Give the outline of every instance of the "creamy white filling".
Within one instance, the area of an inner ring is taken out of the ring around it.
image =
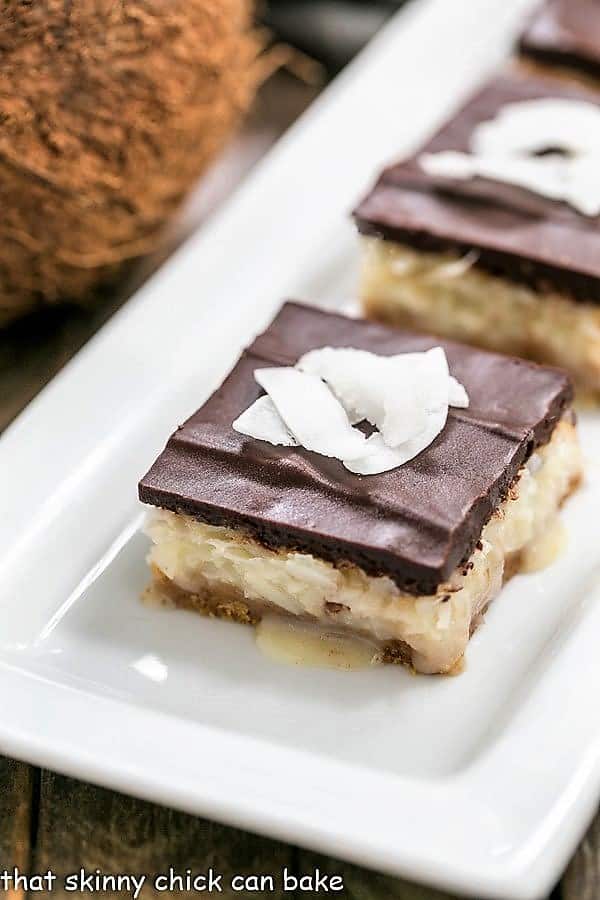
[[[539,450],[522,470],[517,484],[482,531],[480,545],[465,568],[458,568],[446,584],[441,585],[435,595],[417,597],[403,593],[388,576],[370,577],[353,564],[339,568],[312,555],[286,550],[270,550],[235,530],[201,523],[189,517],[162,510],[153,511],[145,530],[154,543],[148,560],[185,592],[197,593],[214,583],[215,588],[225,585],[240,592],[249,604],[265,604],[293,616],[307,616],[316,621],[361,632],[383,643],[394,640],[406,642],[413,650],[413,665],[421,672],[448,671],[462,655],[469,639],[471,622],[501,588],[506,557],[523,549],[541,533],[582,470],[575,429],[567,420],[559,423],[549,444]],[[326,603],[343,605],[334,615]]]
[[[477,255],[474,251],[461,258],[449,253],[421,253],[399,243],[363,237],[364,250],[361,283],[361,295],[367,313],[377,318],[464,341],[562,366],[572,372],[578,381],[593,390],[600,390],[600,305],[575,301],[550,290],[539,293],[530,288],[492,275],[477,267]]]

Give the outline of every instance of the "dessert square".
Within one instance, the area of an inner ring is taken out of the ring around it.
[[[600,77],[600,7],[597,0],[546,0],[531,19],[520,41],[520,51],[524,56],[545,64],[557,66],[597,78]]]
[[[526,76],[514,70],[491,81],[470,100],[415,157],[387,168],[354,213],[364,243],[361,294],[366,315],[382,321],[426,331],[568,369],[579,387],[595,396],[600,390],[600,231],[598,214],[598,148],[585,146],[600,114],[600,91],[554,76]],[[551,197],[527,185],[549,180],[552,190],[562,189],[550,170],[574,162],[587,167],[587,182],[573,182],[579,193],[571,202]],[[490,123],[504,123],[499,139],[514,141],[515,155],[487,158],[473,157],[473,142],[490,144]],[[447,161],[488,166],[469,177],[454,177],[432,169],[432,162]],[[526,131],[533,110],[546,130],[537,145]],[[503,169],[514,167],[515,184],[500,179]],[[506,131],[510,112],[513,134]],[[523,133],[516,131],[518,118]]]
[[[580,479],[581,469],[569,379],[564,372],[446,341],[442,342],[452,376],[468,390],[469,408],[451,408],[444,428],[428,447],[405,464],[375,475],[356,475],[338,460],[295,446],[278,446],[240,434],[231,426],[263,394],[254,373],[267,367],[293,367],[304,354],[318,348],[353,348],[386,357],[424,351],[439,344],[436,339],[287,302],[268,329],[245,351],[233,370],[204,406],[176,431],[139,486],[140,500],[157,508],[146,527],[153,544],[149,559],[156,594],[173,605],[254,625],[267,615],[313,623],[339,634],[351,634],[371,642],[378,660],[405,663],[424,673],[448,672],[460,661],[472,632],[507,575],[515,571]]]

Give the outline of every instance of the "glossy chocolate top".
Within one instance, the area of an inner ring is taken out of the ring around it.
[[[386,169],[372,190],[354,213],[361,233],[398,241],[422,250],[463,253],[475,248],[479,254],[477,265],[497,275],[530,285],[539,290],[554,289],[580,301],[600,302],[600,219],[583,216],[567,204],[551,200],[515,186],[479,178],[467,180],[449,180],[425,174],[414,157]],[[506,103],[546,97],[581,99],[600,104],[600,92],[557,77],[525,77],[515,71],[493,80],[464,106],[421,151],[429,153],[449,150],[468,151],[471,134],[479,123],[491,120]]]
[[[333,562],[354,562],[371,574],[389,574],[399,586],[413,593],[430,593],[471,553],[484,525],[509,488],[521,466],[534,447],[548,440],[556,423],[573,398],[568,378],[562,371],[444,341],[452,373],[466,386],[472,402],[468,410],[451,409],[446,428],[430,447],[405,466],[377,476],[353,476],[340,462],[297,448],[276,447],[234,432],[230,423],[262,393],[253,376],[254,369],[269,365],[291,365],[306,351],[325,345],[362,348],[384,355],[426,349],[439,344],[439,340],[317,310],[294,303],[286,303],[270,327],[247,349],[220,389],[169,440],[166,447],[139,486],[140,500],[215,524],[244,528],[267,546],[295,548]]]
[[[568,66],[594,76],[600,76],[600,3],[596,0],[547,0],[532,18],[521,39],[520,48],[522,53],[542,62]]]

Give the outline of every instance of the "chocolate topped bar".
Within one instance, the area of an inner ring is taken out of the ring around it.
[[[571,206],[512,184],[479,177],[457,180],[425,172],[416,157],[387,168],[354,213],[361,233],[408,245],[420,251],[465,253],[474,249],[477,253],[477,268],[542,291],[555,290],[572,299],[600,303],[600,220],[596,217],[584,216]],[[525,77],[516,71],[494,79],[459,111],[422,150],[420,155],[452,151],[466,152],[476,126],[495,118],[507,104],[546,98],[584,101],[600,106],[600,90],[556,77]]]
[[[546,0],[531,20],[521,39],[520,48],[522,53],[544,63],[571,67],[596,77],[600,76],[600,5],[597,0]]]
[[[167,446],[138,487],[141,501],[212,524],[240,529],[267,546],[295,549],[335,563],[354,563],[370,575],[388,574],[400,588],[414,594],[431,594],[474,549],[484,525],[512,485],[523,463],[536,447],[547,442],[573,396],[568,377],[561,371],[457,344],[336,315],[294,303],[286,303],[272,324],[245,352],[220,389],[169,439]],[[324,346],[361,348],[385,356],[427,349],[440,344],[446,350],[451,372],[469,390],[469,409],[451,409],[446,427],[432,445],[407,464],[386,473],[365,477],[352,474],[338,461],[295,447],[276,446],[244,436],[232,429],[232,422],[262,394],[253,371],[271,365],[292,365],[307,351]]]

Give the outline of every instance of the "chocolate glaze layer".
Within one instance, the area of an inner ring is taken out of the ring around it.
[[[460,181],[435,177],[423,172],[414,156],[385,170],[372,190],[354,212],[361,233],[406,244],[422,251],[465,253],[475,248],[480,254],[476,265],[495,275],[528,285],[539,291],[554,290],[584,302],[600,303],[600,219],[582,216],[567,204],[550,200],[521,188],[480,178]],[[432,153],[450,150],[468,151],[471,134],[479,123],[493,119],[506,103],[546,97],[570,98],[600,104],[600,92],[560,77],[523,75],[516,71],[493,80],[464,106],[433,138],[420,153]]]
[[[568,376],[558,370],[432,338],[287,302],[269,328],[247,349],[219,390],[169,439],[167,446],[138,487],[141,501],[215,524],[244,529],[267,546],[294,548],[336,563],[351,562],[373,575],[386,574],[409,593],[431,594],[472,551],[485,524],[514,481],[520,467],[535,447],[548,441],[555,426],[573,398]],[[347,471],[340,462],[297,448],[278,447],[240,435],[232,429],[231,422],[262,393],[253,376],[254,370],[265,365],[293,365],[304,352],[324,345],[361,348],[386,355],[425,349],[443,343],[452,372],[467,388],[471,401],[469,410],[451,410],[446,428],[428,449],[403,467],[380,475],[359,477]]]
[[[520,49],[523,54],[544,63],[570,67],[595,77],[600,77],[600,5],[597,0],[547,0],[533,16],[520,41]]]

